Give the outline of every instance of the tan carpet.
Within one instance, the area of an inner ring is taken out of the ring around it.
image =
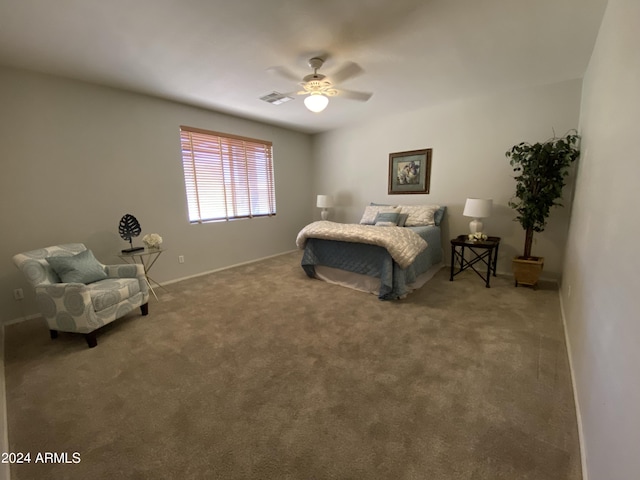
[[[576,480],[581,478],[575,410],[556,287],[515,288],[510,277],[493,278],[491,290],[472,272],[465,272],[449,282],[446,268],[420,290],[401,301],[381,302],[374,296],[307,278],[299,265],[299,251],[167,286],[169,293],[160,290],[160,301],[151,300],[149,317],[133,314],[104,328],[98,335],[98,348],[88,349],[83,337],[64,333],[52,341],[42,319],[6,327],[6,380],[10,451],[31,453],[32,464],[11,466],[12,479],[407,479]],[[49,464],[33,462],[39,452],[80,453],[80,464]]]

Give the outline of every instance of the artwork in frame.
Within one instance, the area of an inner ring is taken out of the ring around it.
[[[429,194],[430,180],[432,149],[416,150],[389,154],[389,173],[388,194]]]

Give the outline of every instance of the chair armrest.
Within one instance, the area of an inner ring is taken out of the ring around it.
[[[119,265],[105,265],[105,269],[106,273],[109,278],[140,278],[144,279],[145,275],[144,266],[140,264],[123,264]]]
[[[108,278],[137,278],[140,286],[140,290],[144,295],[148,294],[149,286],[145,272],[145,267],[141,264],[123,264],[119,265],[105,265],[105,270],[107,274]]]

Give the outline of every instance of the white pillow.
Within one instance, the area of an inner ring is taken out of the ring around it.
[[[370,205],[365,208],[364,213],[359,223],[361,224],[374,225],[375,223],[375,219],[378,213],[400,213],[399,207],[389,206]]]
[[[439,205],[402,205],[400,208],[400,213],[408,214],[408,217],[404,226],[424,226],[435,225],[434,216],[435,212],[440,208]]]

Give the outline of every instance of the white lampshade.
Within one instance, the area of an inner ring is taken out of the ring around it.
[[[486,218],[490,216],[492,208],[492,199],[483,199],[469,198],[466,200],[465,207],[463,213],[464,216],[476,218]]]
[[[317,93],[313,93],[304,99],[304,103],[307,109],[315,113],[323,111],[327,106],[329,101],[327,97],[321,94]]]
[[[471,233],[481,233],[484,225],[480,219],[489,217],[491,215],[492,205],[492,199],[485,199],[467,198],[463,214],[465,216],[475,218],[470,223],[470,229]]]
[[[320,208],[328,208],[333,207],[333,200],[331,196],[329,195],[317,195],[317,207]]]

